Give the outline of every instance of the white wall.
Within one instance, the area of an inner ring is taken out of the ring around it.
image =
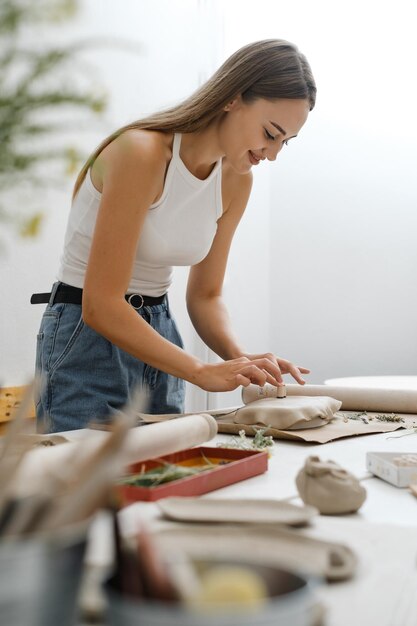
[[[252,2],[231,0],[223,7],[226,12],[225,41],[229,51],[249,41],[261,38],[279,37],[295,42],[310,60],[318,86],[317,106],[300,135],[279,156],[269,170],[271,177],[269,222],[262,204],[254,208],[264,228],[270,230],[270,309],[269,349],[297,363],[311,368],[310,382],[321,382],[328,377],[374,374],[417,374],[417,292],[416,285],[417,255],[417,127],[415,111],[417,42],[415,36],[412,3],[405,0],[389,2],[355,0],[342,4],[326,0],[289,2],[265,0],[254,7]],[[235,253],[244,256],[244,243]],[[264,334],[263,319],[258,328]]]
[[[301,135],[288,150],[279,166],[272,187],[272,231],[277,242],[272,262],[285,261],[283,288],[273,292],[272,314],[276,323],[271,330],[275,348],[312,368],[312,383],[340,375],[417,374],[417,298],[416,281],[417,259],[416,235],[417,227],[417,127],[415,111],[417,42],[415,37],[411,2],[353,2],[338,20],[330,3],[322,3],[327,9],[329,28],[320,32],[319,38],[307,37],[303,45],[315,71],[319,89],[317,106]]]

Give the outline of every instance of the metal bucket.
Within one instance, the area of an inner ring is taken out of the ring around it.
[[[107,619],[109,626],[290,626],[312,626],[314,619],[316,604],[313,592],[314,583],[303,576],[275,567],[251,564],[250,567],[261,576],[267,584],[270,599],[254,611],[237,606],[235,610],[202,612],[187,610],[184,606],[170,603],[160,603],[141,601],[123,596],[116,590],[112,578],[107,582],[105,587],[108,604]]]
[[[77,613],[77,598],[82,575],[88,525],[84,523],[44,537],[33,537],[2,540],[0,544],[0,624],[10,626],[72,626],[76,623]]]

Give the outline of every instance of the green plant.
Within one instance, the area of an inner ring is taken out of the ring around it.
[[[63,134],[67,123],[61,111],[77,109],[88,116],[103,112],[105,106],[105,100],[102,94],[95,94],[91,86],[82,86],[76,72],[82,68],[74,62],[81,46],[74,43],[67,45],[48,45],[44,43],[44,26],[51,32],[61,23],[75,16],[78,5],[77,0],[1,0],[0,7],[0,221],[18,231],[23,236],[32,236],[37,233],[42,220],[42,211],[38,206],[44,201],[42,192],[52,185],[61,182],[64,174],[73,174],[84,156]],[[19,205],[24,204],[13,196],[18,192],[25,192],[30,199],[28,208],[22,209]],[[57,165],[61,166],[57,176]]]

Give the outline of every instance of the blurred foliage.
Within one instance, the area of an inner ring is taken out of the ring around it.
[[[35,206],[42,198],[41,190],[51,185],[51,177],[45,174],[49,167],[56,172],[56,165],[61,164],[62,176],[75,173],[85,155],[80,155],[76,147],[67,143],[60,134],[68,131],[68,123],[64,119],[64,111],[76,109],[89,117],[103,111],[106,103],[103,96],[94,92],[91,84],[78,80],[76,56],[82,47],[78,42],[67,45],[49,45],[44,42],[46,32],[56,41],[59,37],[59,26],[76,16],[78,5],[77,0],[0,0],[0,221],[24,236],[36,236],[42,221],[42,210]],[[22,210],[19,201],[10,202],[10,192],[25,189],[30,198],[29,207]]]

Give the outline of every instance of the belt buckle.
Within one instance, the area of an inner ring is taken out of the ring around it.
[[[142,295],[140,294],[130,294],[128,298],[128,302],[134,309],[139,310],[144,306],[144,299]],[[133,298],[137,298],[136,297],[141,299],[141,302],[139,306],[135,306],[132,301]]]

